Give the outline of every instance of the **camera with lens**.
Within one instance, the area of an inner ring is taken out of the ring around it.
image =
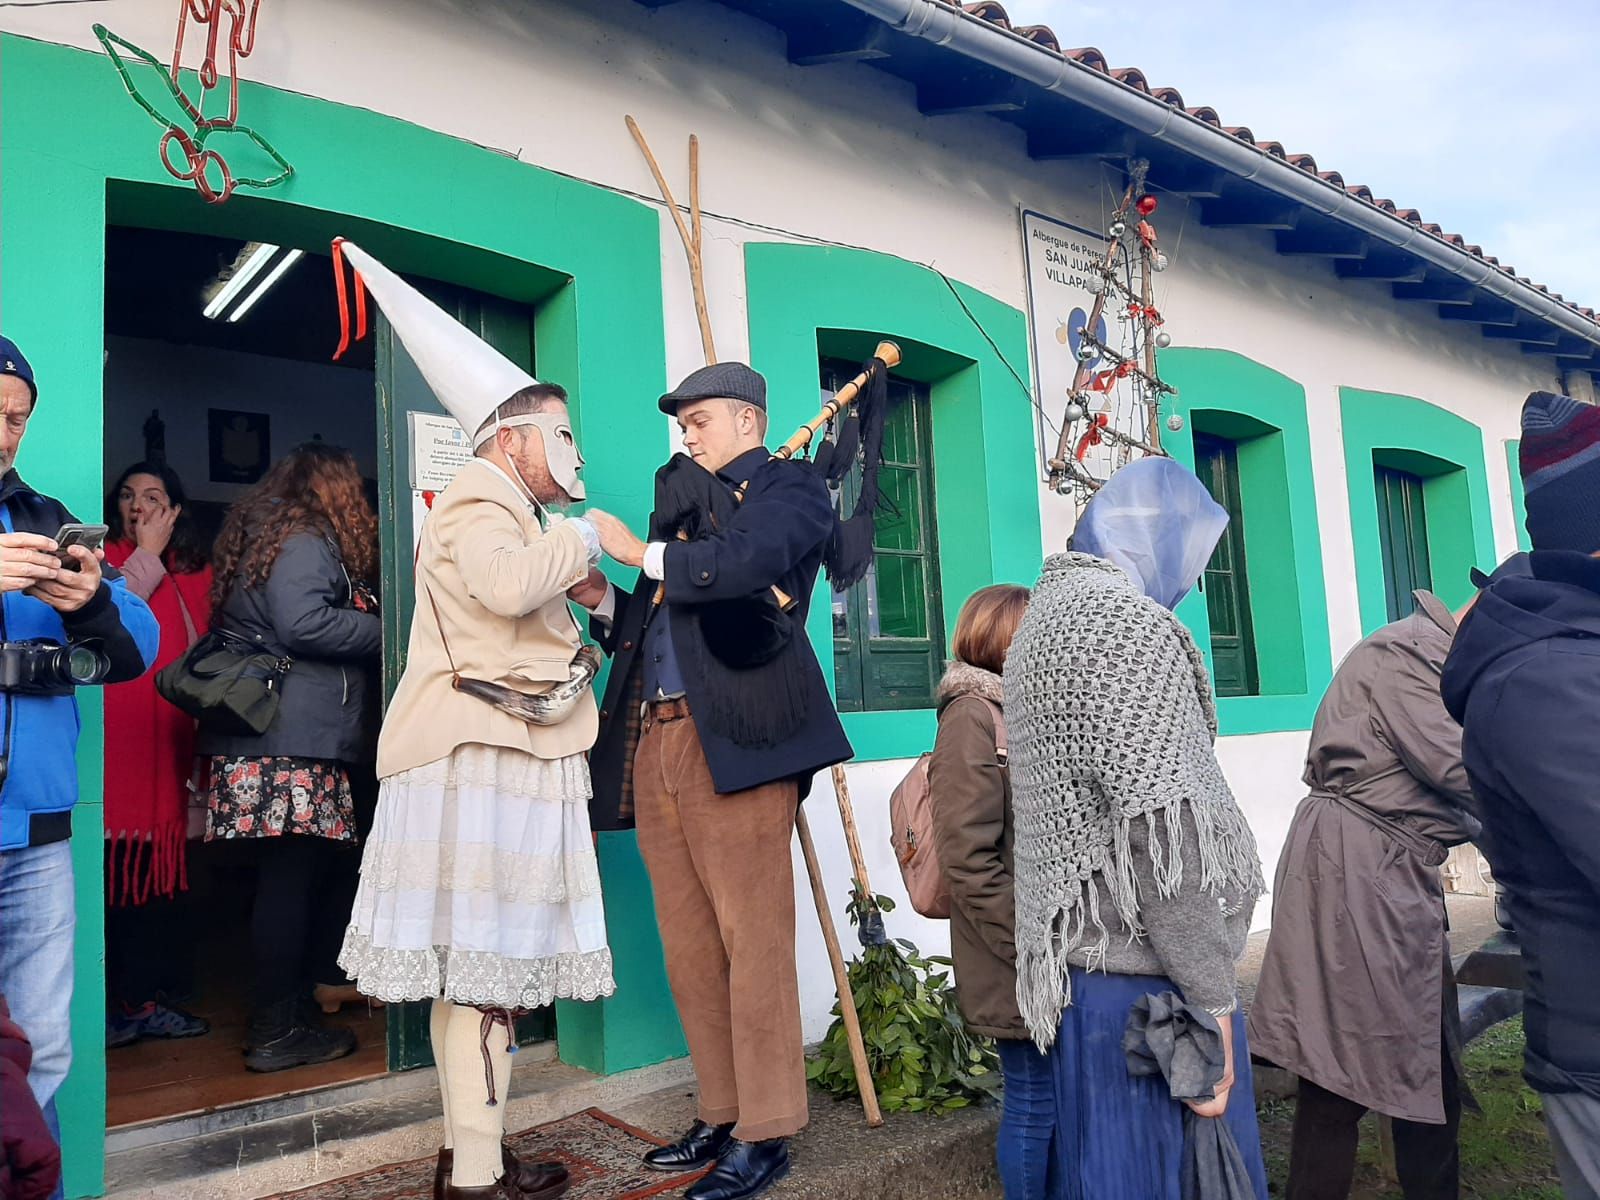
[[[65,645],[46,639],[24,641],[0,643],[0,691],[15,695],[48,696],[70,695],[76,688],[100,684],[110,672],[110,658],[93,642],[76,642]]]

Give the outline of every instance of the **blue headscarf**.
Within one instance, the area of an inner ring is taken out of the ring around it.
[[[1230,519],[1192,471],[1170,458],[1153,456],[1137,460],[1119,469],[1090,500],[1078,522],[1071,539],[1071,549],[1104,558],[1124,570],[1149,598],[1172,610],[1196,584]]]

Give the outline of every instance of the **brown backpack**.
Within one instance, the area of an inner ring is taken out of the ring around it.
[[[892,792],[890,800],[891,842],[913,909],[924,917],[948,919],[951,909],[949,886],[937,854],[929,779],[930,753],[923,753]],[[1004,770],[1008,757],[1006,727],[1001,706],[980,697],[991,710],[995,726],[997,760]]]

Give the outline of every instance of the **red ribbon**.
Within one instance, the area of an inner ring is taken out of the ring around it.
[[[341,237],[333,239],[331,254],[340,320],[341,338],[332,360],[337,361],[346,353],[352,343],[342,246],[345,240]],[[356,319],[354,341],[364,340],[368,332],[368,323],[365,285],[360,273],[352,268],[351,272],[354,282]]]
[[[1092,423],[1079,440],[1075,452],[1075,456],[1078,461],[1082,462],[1089,447],[1093,445],[1100,445],[1103,439],[1100,430],[1109,425],[1109,414],[1099,413],[1094,416]]]

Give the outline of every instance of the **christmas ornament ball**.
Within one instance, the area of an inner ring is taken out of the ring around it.
[[[1082,405],[1075,401],[1069,401],[1065,408],[1064,415],[1066,421],[1070,423],[1076,422],[1082,419],[1085,415],[1085,411]]]
[[[1167,418],[1166,423],[1167,428],[1172,432],[1176,433],[1181,431],[1184,427],[1184,420],[1182,416],[1178,414],[1172,414]]]
[[[1163,348],[1169,347],[1172,343],[1172,338],[1170,334],[1164,330],[1157,332],[1155,336],[1155,342],[1158,347]]]
[[[1108,232],[1110,237],[1114,239],[1120,239],[1126,232],[1126,224],[1122,221],[1118,220],[1111,223]]]
[[[1143,216],[1147,217],[1155,212],[1158,207],[1158,201],[1155,196],[1146,194],[1137,201],[1137,211]]]
[[[1096,348],[1087,341],[1080,342],[1077,352],[1077,356],[1080,361],[1087,362],[1095,358],[1097,353]]]
[[[1153,267],[1157,272],[1166,270],[1169,265],[1169,258],[1163,253],[1157,253],[1154,258],[1153,263]]]
[[[1092,275],[1087,279],[1086,286],[1086,290],[1093,295],[1098,295],[1104,292],[1106,285],[1104,279],[1098,275]]]

